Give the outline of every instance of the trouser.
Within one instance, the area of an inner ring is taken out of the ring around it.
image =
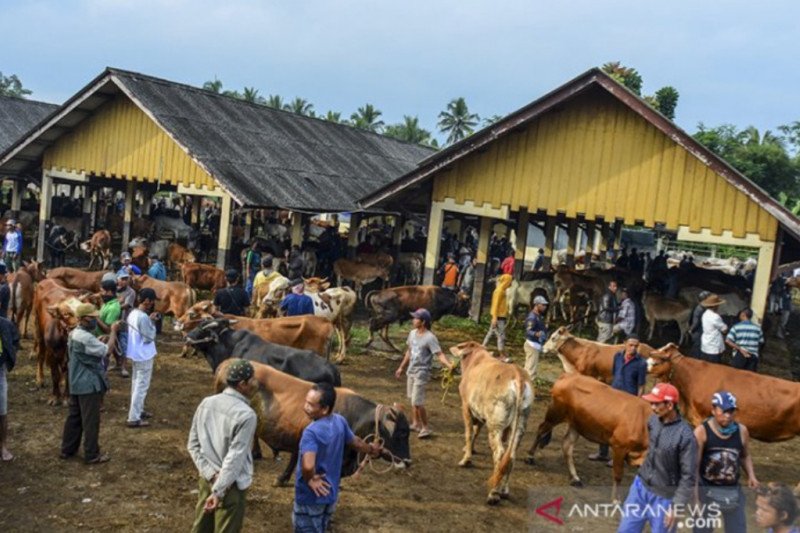
[[[603,343],[607,343],[611,340],[613,333],[613,326],[611,323],[607,323],[598,321],[597,324],[598,329],[598,333],[597,342]]]
[[[646,523],[650,524],[652,533],[665,533],[669,531],[664,524],[664,517],[671,504],[671,500],[657,495],[646,488],[638,475],[634,479],[626,499],[623,505],[623,516],[618,528],[617,533],[641,533]]]
[[[5,363],[0,363],[0,416],[6,416],[8,411],[8,392],[7,371]]]
[[[15,252],[5,252],[5,263],[7,267],[9,272],[15,272],[19,267],[19,254]]]
[[[332,516],[336,508],[336,504],[304,505],[295,502],[293,506],[293,514],[292,519],[295,533],[325,533],[329,527]]]
[[[153,370],[154,358],[146,361],[132,361],[131,386],[132,387],[131,394],[130,408],[128,418],[128,422],[136,422],[141,420],[141,414],[144,409],[144,404],[150,384]]]
[[[734,509],[728,510],[720,510],[724,526],[725,533],[739,533],[746,532],[745,501],[745,495],[740,487],[739,492],[739,506]],[[715,511],[705,512],[707,506],[713,502],[704,494],[704,487],[700,485],[701,516],[705,520],[701,520],[700,523],[708,527],[694,527],[694,533],[702,533],[713,532],[716,528],[710,526],[708,519],[717,513]],[[714,525],[712,520],[711,525]]]
[[[704,361],[712,363],[721,364],[721,353],[713,354],[701,351],[700,355],[700,359],[704,360]]]
[[[68,456],[76,455],[83,435],[84,456],[86,461],[94,459],[100,455],[99,441],[100,413],[104,393],[98,392],[90,394],[70,395],[68,415],[64,425],[61,448],[61,453]]]
[[[205,479],[201,477],[199,481],[199,488],[198,501],[195,512],[195,518],[192,528],[192,533],[234,533],[242,530],[246,504],[246,490],[239,490],[234,482],[228,489],[220,505],[214,512],[206,513],[203,508],[205,501],[211,494],[211,484]]]
[[[752,356],[748,358],[741,355],[735,352],[731,360],[731,366],[738,369],[747,370],[754,372],[758,372],[758,356]]]
[[[524,368],[528,373],[532,381],[534,380],[537,371],[539,358],[541,351],[533,347],[527,340],[524,344],[525,360]]]
[[[785,337],[786,331],[786,327],[790,318],[791,312],[790,310],[782,310],[780,313],[779,329],[778,330],[777,336],[782,339]]]
[[[484,339],[482,345],[487,346],[493,335],[497,337],[497,347],[500,352],[504,352],[505,344],[505,335],[506,323],[507,321],[505,317],[499,317],[496,322],[496,326],[491,326]]]

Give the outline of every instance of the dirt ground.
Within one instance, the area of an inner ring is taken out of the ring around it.
[[[108,464],[87,466],[79,460],[62,461],[57,457],[66,408],[47,406],[48,389],[34,388],[35,364],[30,357],[31,341],[23,341],[18,366],[9,376],[10,446],[16,457],[12,463],[0,465],[0,531],[186,531],[190,526],[197,497],[197,473],[185,448],[194,407],[211,391],[211,372],[203,359],[179,359],[180,339],[169,332],[159,340],[159,353],[146,408],[155,414],[152,428],[136,429],[125,428],[130,382],[112,374],[101,427],[101,447],[113,457]],[[439,383],[430,383],[428,401],[434,438],[423,442],[412,436],[412,469],[380,475],[372,472],[345,481],[335,518],[334,531],[565,531],[613,531],[618,520],[569,517],[562,527],[534,513],[535,507],[563,495],[562,519],[574,502],[609,501],[610,468],[584,459],[597,448],[582,439],[576,450],[576,466],[585,483],[596,488],[574,489],[568,486],[568,477],[559,444],[563,429],[556,430],[554,441],[539,457],[537,466],[529,466],[518,460],[511,478],[511,499],[494,508],[484,504],[491,464],[485,435],[480,438],[474,468],[458,468],[463,441],[458,394],[454,389],[442,404]],[[398,363],[390,353],[374,350],[363,352],[364,327],[355,329],[354,348],[342,370],[343,384],[378,402],[404,401],[405,384],[394,379],[393,373]],[[291,531],[292,487],[276,488],[271,484],[285,463],[284,456],[276,463],[270,458],[256,462],[254,483],[249,494],[245,531]],[[761,480],[796,484],[800,478],[800,440],[776,444],[755,443],[753,449],[757,474]],[[518,456],[523,457],[548,405],[548,385],[561,373],[555,357],[544,357],[537,386],[537,397]],[[446,320],[435,329],[445,347],[469,339],[479,340],[484,329],[459,320]],[[778,351],[766,370],[781,374],[786,367]],[[633,474],[627,468],[622,488],[624,497]],[[406,329],[393,328],[393,339],[400,341]],[[523,358],[521,348],[511,351],[518,363]],[[521,347],[519,332],[512,337],[512,346]],[[752,518],[752,495],[748,512]]]

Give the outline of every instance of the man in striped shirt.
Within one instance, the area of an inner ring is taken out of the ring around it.
[[[760,347],[764,344],[764,338],[763,333],[760,327],[752,322],[753,311],[748,307],[739,312],[739,322],[731,328],[726,338],[726,344],[733,349],[731,365],[735,368],[757,372]]]

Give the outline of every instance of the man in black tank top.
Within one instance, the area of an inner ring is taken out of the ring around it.
[[[734,421],[737,408],[736,397],[731,393],[726,391],[719,391],[712,396],[712,416],[696,428],[694,432],[698,447],[697,462],[697,497],[706,518],[721,515],[726,532],[746,532],[745,505],[745,496],[739,484],[740,466],[744,466],[750,488],[756,488],[759,484],[754,472],[752,458],[749,452],[749,432],[745,426]],[[695,533],[713,531],[714,527],[694,527]],[[709,522],[699,521],[704,525],[709,526]]]

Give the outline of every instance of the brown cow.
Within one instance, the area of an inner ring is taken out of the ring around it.
[[[95,232],[90,239],[80,244],[80,248],[84,251],[90,254],[90,262],[86,270],[92,270],[96,259],[101,266],[101,270],[108,270],[111,260],[111,235],[108,230],[102,229]]]
[[[28,324],[34,300],[34,282],[38,282],[45,279],[43,264],[34,261],[28,262],[23,262],[22,267],[14,273],[9,275],[7,279],[10,287],[10,302],[9,317],[17,326],[22,332],[23,338],[28,338]],[[23,317],[25,321],[24,327],[19,327],[22,323]]]
[[[37,369],[36,382],[41,387],[44,382],[44,367],[45,363],[51,368],[52,395],[48,403],[53,406],[60,401],[66,403],[67,393],[66,385],[62,397],[61,388],[62,377],[66,377],[67,351],[67,341],[68,331],[78,323],[74,315],[74,307],[83,301],[88,301],[99,306],[102,302],[98,296],[82,291],[64,288],[53,279],[45,279],[36,286],[34,297],[35,339],[34,348],[37,358]]]
[[[79,269],[68,267],[60,267],[49,270],[45,278],[56,281],[65,288],[95,292],[102,290],[100,286],[102,277],[107,272],[99,271],[88,272]]]
[[[680,336],[678,344],[682,344],[688,335],[689,323],[694,306],[679,300],[668,298],[657,293],[651,292],[645,292],[643,296],[642,301],[645,316],[650,326],[648,340],[652,340],[657,321],[675,321],[678,325],[680,332]]]
[[[356,291],[358,293],[359,299],[362,298],[362,288],[364,284],[367,284],[379,279],[383,280],[384,287],[388,283],[390,274],[389,269],[380,266],[376,266],[347,259],[339,259],[335,261],[333,266],[337,281],[337,286],[341,287],[344,280],[349,280],[354,282]]]
[[[181,245],[176,243],[171,243],[168,248],[167,255],[167,264],[170,269],[178,269],[183,264],[189,262],[195,262],[196,260],[195,254],[192,251]]]
[[[155,311],[164,315],[171,314],[176,318],[183,316],[190,307],[195,304],[196,296],[195,291],[184,283],[180,282],[161,281],[145,275],[137,276],[131,276],[132,286],[137,292],[143,288],[151,288],[156,292],[157,300],[155,304]]]
[[[356,260],[358,262],[364,263],[375,266],[384,268],[390,270],[394,263],[394,258],[390,255],[384,252],[377,252],[375,253],[361,253],[357,255]]]
[[[711,398],[714,393],[723,390],[733,393],[740,408],[737,412],[737,420],[746,426],[753,438],[767,442],[776,442],[788,440],[800,434],[800,383],[733,368],[726,365],[710,363],[682,355],[675,344],[671,343],[651,353],[648,362],[648,369],[661,381],[669,381],[680,391],[680,407],[688,422],[696,426],[711,415]]]
[[[494,470],[488,482],[489,490],[487,504],[498,504],[501,498],[507,498],[509,493],[509,479],[518,446],[524,434],[534,397],[533,389],[527,372],[515,365],[503,363],[497,359],[478,342],[468,341],[451,348],[451,353],[461,360],[462,375],[459,390],[462,401],[462,413],[465,429],[465,439],[464,456],[458,466],[471,466],[475,438],[483,425],[487,426],[489,443],[493,454]]]
[[[137,266],[141,272],[147,272],[149,268],[149,248],[145,245],[136,245],[129,247],[131,255],[131,264]]]
[[[612,382],[613,360],[615,354],[625,349],[625,344],[610,345],[588,340],[573,336],[566,327],[562,326],[550,336],[543,348],[544,353],[556,353],[561,361],[566,373],[578,373],[599,379],[608,384]],[[643,343],[639,343],[639,354],[646,359],[654,351],[652,347]]]
[[[194,305],[183,315],[175,321],[175,330],[188,332],[195,328],[201,321],[208,318],[223,317],[236,321],[231,323],[233,330],[246,329],[257,335],[266,341],[302,349],[312,350],[325,358],[329,357],[334,327],[330,321],[324,318],[308,315],[270,319],[255,319],[221,314],[211,301],[201,301]]]
[[[552,402],[548,409],[544,420],[539,427],[533,445],[529,451],[528,464],[534,464],[535,452],[549,443],[553,429],[565,421],[569,427],[562,444],[564,458],[567,463],[573,486],[583,486],[575,467],[573,453],[578,436],[582,436],[591,442],[610,445],[613,453],[613,479],[612,500],[617,501],[617,489],[622,477],[624,463],[627,457],[629,464],[640,465],[648,446],[647,420],[652,413],[650,404],[640,398],[612,388],[594,378],[578,374],[562,374],[551,389]]]
[[[183,282],[194,289],[209,290],[216,292],[218,290],[226,287],[227,283],[225,275],[225,271],[214,266],[199,263],[185,262],[180,267],[181,274]]]

